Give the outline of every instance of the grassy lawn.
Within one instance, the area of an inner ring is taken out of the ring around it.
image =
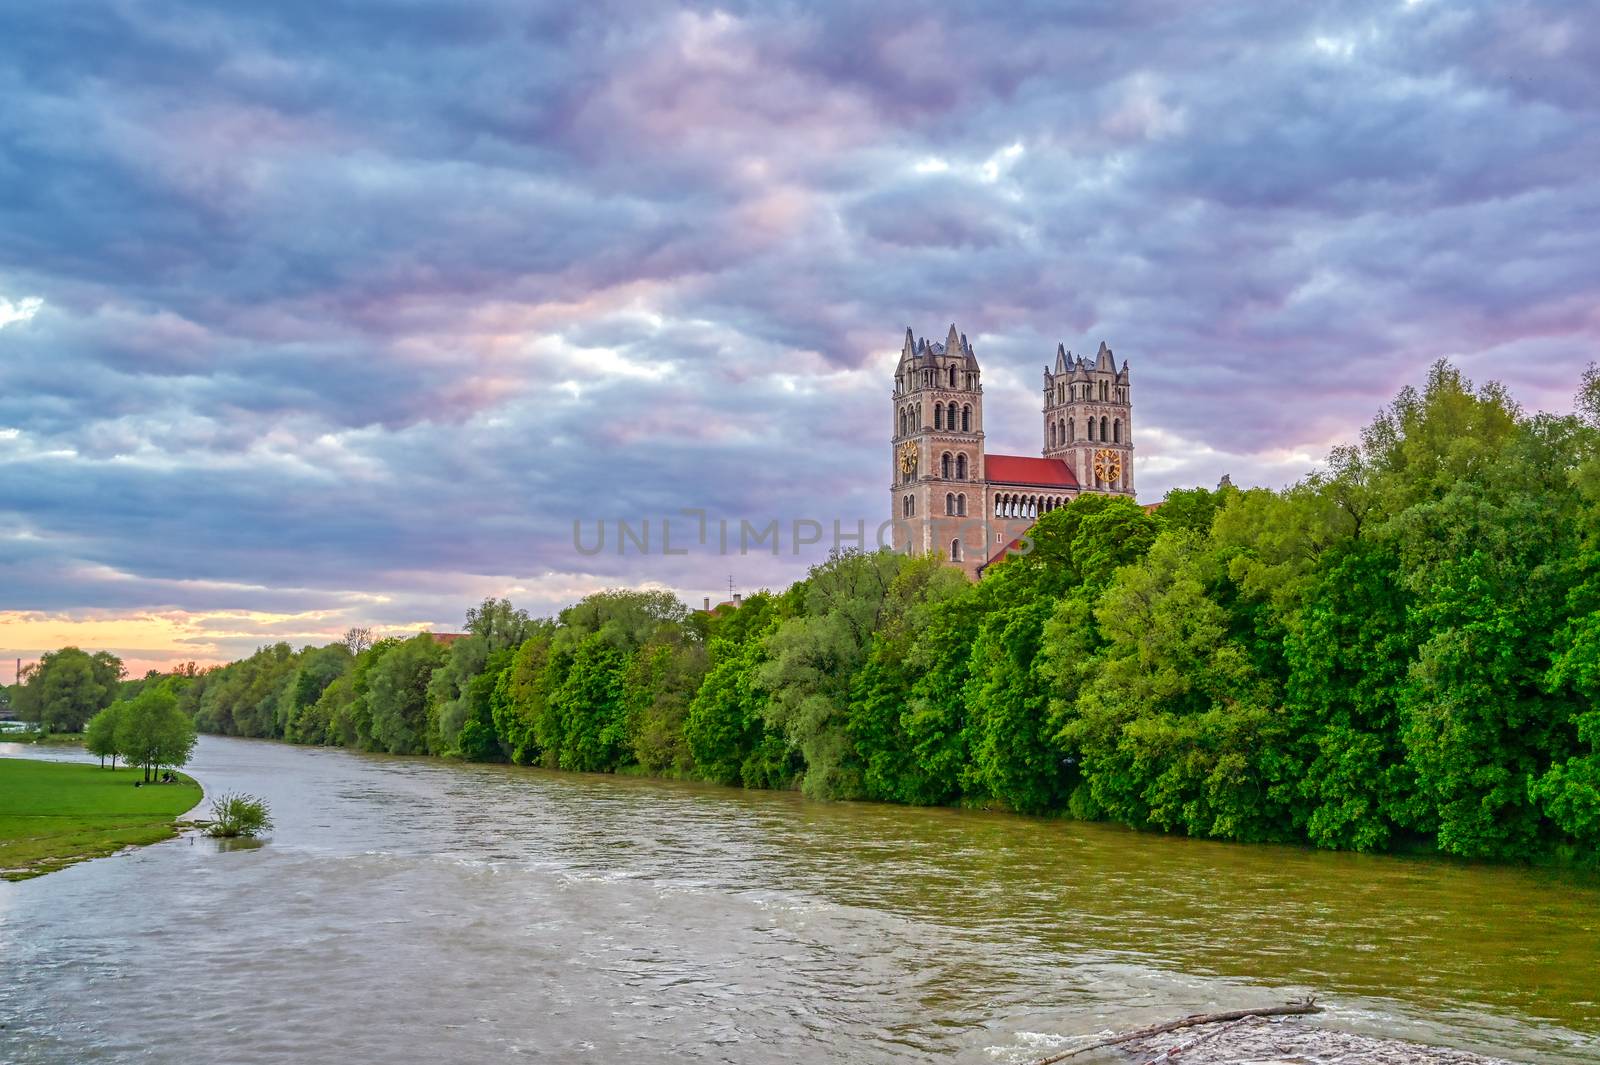
[[[42,733],[30,730],[0,730],[0,742],[28,743],[49,746],[81,746],[84,739],[83,733]]]
[[[112,853],[127,846],[148,844],[176,836],[173,819],[191,808],[201,800],[202,789],[185,775],[181,784],[132,786],[142,775],[135,769],[106,770],[92,764],[58,763],[0,758],[0,879],[19,880],[47,873],[81,860]]]

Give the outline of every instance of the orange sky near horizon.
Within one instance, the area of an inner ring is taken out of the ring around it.
[[[23,611],[0,611],[0,682],[13,683],[17,658],[25,665],[48,651],[72,645],[90,651],[108,650],[123,659],[129,677],[139,677],[151,669],[165,671],[190,660],[201,666],[218,665],[248,655],[253,648],[282,641],[295,647],[335,642],[349,625],[333,611],[282,614],[248,611],[194,612],[164,609],[127,615],[76,616]],[[395,628],[395,632],[408,634],[439,626],[420,622]]]

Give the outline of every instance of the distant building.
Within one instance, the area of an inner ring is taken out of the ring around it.
[[[915,338],[909,327],[895,375],[891,436],[892,500],[896,550],[939,553],[973,577],[1022,537],[1040,515],[1058,507],[1085,491],[1133,496],[1131,379],[1127,362],[1118,367],[1112,351],[1102,342],[1093,360],[1074,356],[1061,345],[1044,371],[1041,457],[986,454],[981,369],[968,339],[952,325],[943,344]]]
[[[429,632],[428,634],[435,643],[441,646],[447,647],[459,640],[467,638],[470,634],[466,633],[443,633]]]
[[[703,598],[703,613],[718,614],[738,609],[742,606],[742,593],[734,593],[731,600],[722,602],[713,607],[709,596]]]

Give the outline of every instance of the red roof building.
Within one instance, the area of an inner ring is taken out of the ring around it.
[[[988,483],[1022,487],[1056,488],[1077,491],[1080,485],[1071,468],[1062,459],[990,454],[984,460]]]
[[[895,548],[915,553],[937,553],[974,578],[1024,536],[1037,519],[1085,491],[1134,498],[1131,377],[1127,361],[1119,362],[1103,342],[1093,356],[1075,356],[1058,344],[1053,361],[1043,366],[1039,456],[986,453],[982,370],[970,341],[952,324],[943,342],[918,339],[908,328],[895,374],[890,437],[892,525]]]

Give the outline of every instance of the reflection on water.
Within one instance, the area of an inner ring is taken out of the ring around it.
[[[202,840],[209,848],[218,853],[246,850],[254,850],[266,845],[266,841],[262,839],[241,837],[223,838],[203,837]]]
[[[1600,890],[1591,884],[1531,870],[1206,843],[1089,825],[943,810],[807,803],[792,795],[351,754],[203,737],[192,771],[209,789],[266,796],[276,821],[268,846],[224,852],[216,840],[180,840],[0,889],[0,1061],[342,1062],[485,1061],[515,1053],[551,1061],[886,1062],[1026,1062],[1089,1032],[1311,992],[1333,1007],[1328,1022],[1361,1031],[1463,1045],[1528,1061],[1600,1062]]]

